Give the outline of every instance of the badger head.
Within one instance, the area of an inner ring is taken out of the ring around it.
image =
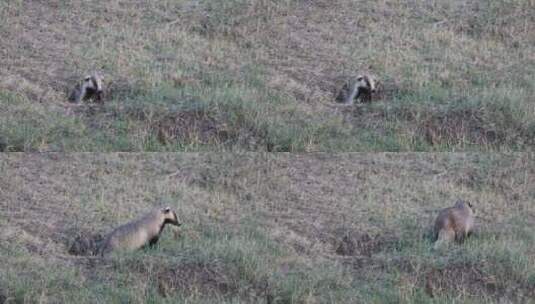
[[[473,205],[470,201],[460,200],[458,200],[455,205],[455,208],[459,208],[461,209],[465,208],[471,210],[474,214],[475,212]]]
[[[161,210],[163,215],[164,220],[164,224],[171,224],[176,226],[180,226],[182,224],[181,223],[178,217],[174,211],[169,207],[166,207]]]
[[[357,87],[361,90],[364,90],[370,93],[375,93],[376,89],[376,81],[374,77],[367,75],[358,75],[356,78],[357,84],[356,82]]]
[[[84,85],[85,87],[90,93],[95,95],[97,99],[101,100],[103,93],[103,76],[97,73],[93,73],[93,74],[85,76],[84,79]]]

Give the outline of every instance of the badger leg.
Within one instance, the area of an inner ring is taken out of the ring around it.
[[[103,103],[103,94],[101,93],[96,93],[95,100],[99,103]]]
[[[371,94],[368,90],[364,89],[360,89],[358,91],[358,95],[354,98],[356,99],[360,99],[358,100],[362,103],[371,103],[372,97],[371,99]]]
[[[149,247],[151,247],[151,248],[155,246],[158,241],[159,237],[157,236],[149,240]]]
[[[459,243],[463,243],[468,236],[469,234],[469,232],[467,232],[463,230],[464,231],[459,231],[456,233],[455,240]]]
[[[367,93],[363,94],[363,95],[361,99],[362,99],[362,102],[367,103],[371,103],[372,100],[371,95],[370,93]]]

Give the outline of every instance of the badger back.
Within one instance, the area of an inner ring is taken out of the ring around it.
[[[473,228],[474,224],[474,213],[470,203],[466,201],[460,200],[455,203],[453,207],[449,208],[449,216],[452,223],[453,227],[457,233],[465,234],[470,232]]]
[[[137,219],[122,225],[116,228],[106,237],[102,247],[102,254],[105,254],[117,249],[133,250],[138,249],[146,245],[149,241],[160,233],[164,220],[157,211],[152,211],[147,214]]]
[[[452,208],[447,208],[442,210],[441,210],[435,221],[435,232],[437,233],[442,229],[451,229],[454,224],[454,220],[452,217]]]

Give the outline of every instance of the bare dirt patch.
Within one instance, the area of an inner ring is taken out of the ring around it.
[[[72,241],[70,245],[68,250],[69,254],[73,255],[82,256],[93,256],[98,254],[98,251],[103,238],[102,234],[93,234],[86,232],[79,232]]]
[[[187,292],[194,286],[198,287],[201,286],[203,290],[211,291],[217,294],[226,295],[233,292],[236,292],[235,288],[228,281],[227,273],[215,265],[187,264],[182,264],[171,268],[167,267],[158,269],[156,272],[155,277],[159,293],[166,298],[168,295],[177,291]]]
[[[425,287],[426,293],[432,297],[437,294],[445,292],[465,293],[467,292],[474,295],[479,295],[483,294],[496,296],[504,291],[498,286],[494,277],[485,275],[480,266],[466,263],[461,263],[459,264],[451,264],[442,269],[436,269],[432,268],[426,271],[425,280]]]
[[[392,237],[387,237],[383,235],[377,235],[373,236],[367,233],[361,233],[348,231],[344,231],[335,244],[336,249],[335,250],[336,254],[343,256],[363,256],[370,257],[374,254],[379,252],[386,248],[393,246],[396,239]]]
[[[442,113],[438,112],[432,113],[428,113],[427,117],[418,124],[423,136],[428,143],[432,145],[436,145],[442,143],[459,143],[467,140],[474,143],[486,145],[499,143],[505,141],[505,134],[499,130],[490,129],[485,127],[485,123],[481,113],[473,110],[459,110]]]
[[[166,297],[170,296],[174,293],[179,292],[189,295],[196,291],[201,290],[207,294],[217,294],[225,296],[238,293],[238,287],[232,284],[234,280],[232,271],[226,270],[222,265],[215,263],[208,264],[193,262],[175,263],[152,259],[146,259],[142,260],[135,260],[127,262],[127,266],[130,271],[137,273],[137,276],[144,277],[154,282],[161,296]]]
[[[433,297],[438,297],[445,294],[466,295],[473,297],[488,297],[507,302],[523,302],[534,295],[533,288],[529,283],[511,280],[505,285],[501,282],[499,278],[485,270],[484,265],[479,263],[459,262],[453,262],[439,268],[431,265],[425,265],[418,267],[410,259],[404,258],[400,258],[394,262],[401,270],[414,276],[415,283],[423,288],[428,296]]]
[[[411,107],[403,105],[395,110],[396,116],[411,125],[414,133],[431,145],[455,145],[461,143],[468,143],[486,146],[497,146],[507,144],[513,141],[532,142],[532,136],[529,132],[522,129],[511,113],[506,110],[491,106],[484,108],[477,106],[450,108],[444,108],[440,106],[424,105]],[[361,108],[356,109],[355,116],[360,119],[359,125],[364,126],[373,125],[372,121],[380,121],[384,119],[389,119],[390,112],[382,108]]]
[[[168,115],[154,124],[154,131],[157,135],[158,140],[163,144],[167,144],[173,140],[184,140],[191,139],[192,136],[198,141],[205,144],[213,142],[225,143],[229,138],[230,134],[225,124],[218,121],[207,113],[202,111],[184,111],[172,115]]]

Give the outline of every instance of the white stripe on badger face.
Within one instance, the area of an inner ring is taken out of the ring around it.
[[[369,78],[370,88],[371,92],[375,92],[376,88],[376,84],[375,79],[371,78]]]
[[[376,82],[374,78],[370,76],[366,75],[360,75],[357,78],[358,83],[359,81],[359,87],[364,88],[370,91],[371,92],[375,92],[376,88]]]
[[[91,77],[93,85],[93,89],[97,91],[98,92],[102,92],[103,89],[102,84],[102,78],[100,75],[96,74]]]
[[[92,76],[87,76],[83,78],[85,79],[84,80],[83,85],[86,89],[96,90],[94,81]]]

